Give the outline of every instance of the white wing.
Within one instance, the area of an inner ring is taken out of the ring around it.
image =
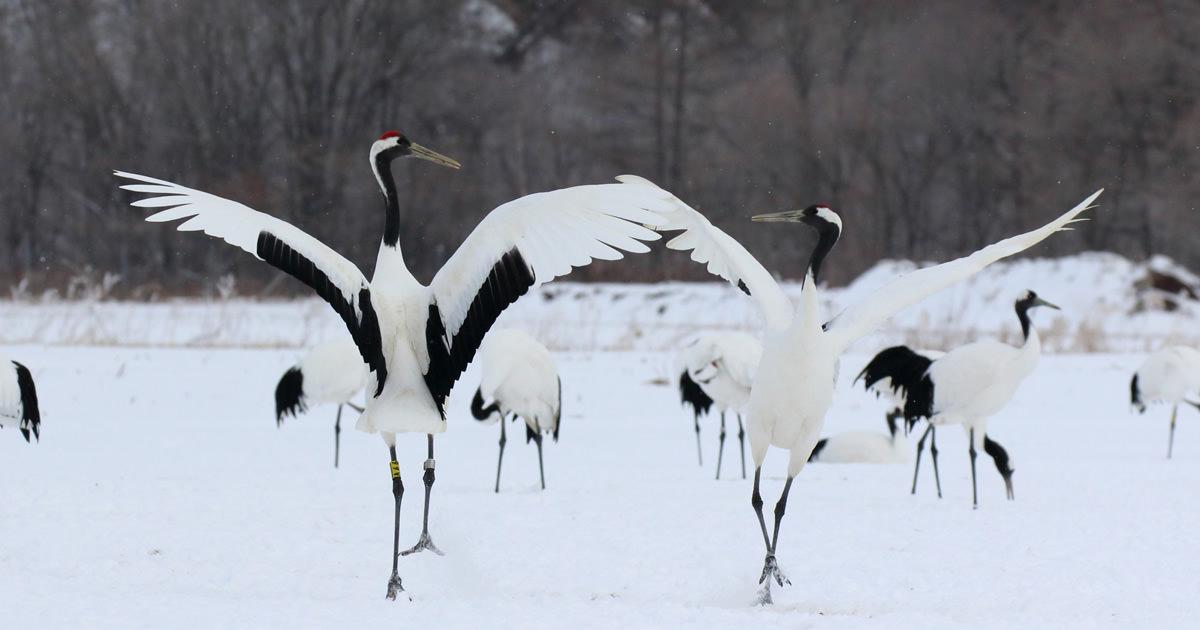
[[[848,308],[826,325],[827,332],[836,337],[832,340],[844,347],[874,330],[895,313],[939,291],[973,275],[996,261],[1029,248],[1058,231],[1069,229],[1066,225],[1073,222],[1078,215],[1092,207],[1091,203],[1102,193],[1102,188],[1069,211],[1042,227],[998,242],[983,248],[968,256],[935,266],[917,270],[899,277],[863,301]]]
[[[782,330],[790,324],[793,312],[793,305],[767,270],[736,240],[712,224],[700,213],[669,193],[674,204],[670,211],[662,213],[667,221],[653,225],[659,231],[683,231],[666,244],[667,248],[682,251],[691,251],[691,260],[706,265],[707,271],[726,280],[756,300],[761,309],[768,328]],[[638,183],[657,188],[653,183],[638,177],[626,175],[617,179],[632,184]]]
[[[424,378],[436,401],[442,404],[451,387],[473,357],[481,341],[500,313],[529,289],[591,263],[594,259],[619,260],[624,252],[643,253],[650,250],[644,242],[659,239],[659,234],[644,226],[663,222],[662,212],[671,210],[673,196],[656,186],[605,184],[573,187],[525,196],[500,206],[486,216],[431,281],[434,300],[427,325],[427,342],[430,363]]]
[[[313,289],[335,309],[345,322],[364,360],[377,375],[378,394],[387,378],[377,318],[371,303],[369,282],[356,266],[320,241],[287,222],[257,211],[237,202],[166,181],[135,174],[117,171],[117,177],[141,183],[123,184],[121,189],[153,195],[131,203],[137,208],[164,208],[145,219],[150,222],[184,221],[176,227],[180,231],[200,231],[223,240],[288,273]]]
[[[721,347],[722,358],[732,380],[739,385],[747,389],[751,387],[761,359],[762,345],[754,336],[741,332],[724,333]]]

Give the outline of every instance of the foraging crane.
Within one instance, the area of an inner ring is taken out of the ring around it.
[[[1166,402],[1172,405],[1167,456],[1169,460],[1172,456],[1176,420],[1179,403],[1183,402],[1200,409],[1200,402],[1189,400],[1187,396],[1200,396],[1200,351],[1186,346],[1173,346],[1164,348],[1149,356],[1134,374],[1130,383],[1131,403],[1141,413],[1146,412],[1147,402]]]
[[[341,422],[343,407],[347,406],[361,414],[365,409],[351,402],[367,387],[368,371],[355,344],[350,341],[326,342],[313,348],[299,363],[286,371],[277,385],[275,392],[277,426],[281,426],[284,419],[288,416],[296,417],[313,406],[325,404],[337,404],[337,413],[335,423],[335,468],[339,467]]]
[[[865,388],[879,392],[882,388],[893,396],[904,420],[906,432],[922,419],[930,418],[930,394],[933,383],[929,376],[931,366],[946,356],[946,353],[918,352],[904,346],[895,346],[879,352],[857,377],[863,379]],[[991,457],[1006,486],[1006,497],[1013,499],[1012,475],[1014,471],[1008,454],[1003,446],[986,434],[986,418],[982,418],[983,426],[975,427],[963,424],[973,445],[968,449],[972,460],[973,484],[975,443],[974,428],[979,428],[984,451]],[[936,441],[936,423],[930,423],[918,441],[911,494],[916,493],[920,462],[926,439],[930,440],[930,450],[938,499],[942,498]],[[1002,350],[995,354],[1004,354]]]
[[[716,479],[720,478],[725,437],[725,414],[729,411],[735,412],[738,423],[738,435],[741,457],[742,478],[746,479],[745,454],[745,434],[742,412],[749,400],[752,380],[762,353],[762,344],[751,335],[741,332],[725,331],[701,333],[683,347],[677,357],[683,370],[680,380],[680,394],[685,403],[692,405],[697,419],[696,430],[699,439],[698,411],[700,407],[693,400],[707,400],[720,411],[720,428]],[[698,399],[694,393],[693,386],[699,389],[704,398]]]
[[[27,367],[0,354],[0,367],[8,367],[0,372],[0,428],[13,427],[18,429],[28,444],[32,437],[40,441],[40,428],[41,420],[36,387],[30,371]]]
[[[752,504],[758,518],[766,550],[758,602],[771,603],[770,579],[782,587],[786,580],[776,559],[779,531],[792,481],[804,466],[817,441],[826,413],[831,406],[838,358],[852,342],[876,329],[894,313],[966,278],[998,260],[1029,248],[1075,221],[1103,191],[1099,191],[1044,227],[994,243],[966,257],[903,275],[827,322],[820,313],[816,284],[823,262],[842,233],[842,219],[826,205],[814,205],[801,210],[759,215],[752,220],[763,222],[801,222],[815,229],[819,238],[807,265],[799,308],[794,308],[788,297],[761,264],[735,240],[711,224],[703,215],[678,200],[666,223],[655,226],[659,231],[683,231],[666,244],[669,249],[691,251],[691,259],[706,266],[709,272],[720,276],[756,300],[765,321],[764,350],[752,386],[748,410],[751,451],[755,465]],[[763,514],[760,490],[761,467],[770,445],[790,451],[787,479],[775,510],[774,536],[769,535]],[[622,181],[652,185],[636,178],[623,176]]]
[[[847,431],[819,439],[808,458],[808,463],[875,463],[879,464],[900,463],[906,460],[905,454],[899,447],[904,442],[897,442],[894,435],[885,435],[881,433],[868,431]]]
[[[543,457],[543,434],[550,434],[554,441],[558,442],[561,416],[561,382],[556,365],[549,351],[535,339],[522,331],[514,329],[493,330],[480,348],[481,382],[471,404],[472,415],[480,422],[488,423],[498,415],[500,427],[499,452],[496,476],[495,493],[499,492],[504,447],[507,442],[505,424],[510,415],[523,420],[526,427],[526,443],[533,441],[537,446],[541,490],[546,490]],[[494,401],[485,406],[485,398]]]
[[[574,187],[528,195],[497,207],[482,220],[426,287],[408,271],[400,250],[400,194],[390,169],[394,160],[415,157],[457,170],[459,162],[412,142],[400,132],[388,131],[371,145],[369,163],[384,196],[384,230],[373,279],[319,240],[284,221],[223,198],[159,179],[118,171],[125,190],[152,195],[134,202],[135,207],[158,209],[145,220],[153,222],[181,221],[180,231],[201,231],[237,247],[298,279],[326,300],[344,321],[371,373],[368,403],[355,428],[381,435],[389,450],[394,504],[393,559],[387,594],[393,600],[403,588],[398,572],[400,510],[404,490],[394,444],[396,433],[426,433],[428,457],[424,464],[425,498],[422,533],[416,545],[403,554],[436,549],[428,532],[430,493],[435,479],[434,436],[445,430],[445,401],[500,312],[530,289],[598,259],[611,260],[650,249],[645,243],[660,236],[644,225],[662,221],[653,209],[671,209],[670,194],[656,188],[618,183]]]

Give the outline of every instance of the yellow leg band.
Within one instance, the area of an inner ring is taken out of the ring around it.
[[[390,462],[391,475],[394,480],[400,477],[400,468],[398,462],[394,460]]]

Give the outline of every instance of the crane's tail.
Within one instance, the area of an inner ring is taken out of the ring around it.
[[[283,419],[289,416],[296,417],[307,410],[307,403],[304,391],[304,378],[302,370],[297,366],[286,371],[280,380],[275,391],[276,413],[277,426],[281,426]]]

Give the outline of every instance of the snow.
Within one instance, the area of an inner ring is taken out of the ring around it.
[[[705,469],[696,466],[693,425],[670,386],[670,352],[636,351],[556,353],[565,386],[562,440],[546,445],[547,492],[537,492],[536,449],[515,439],[507,447],[502,494],[491,493],[499,430],[473,422],[466,408],[478,380],[473,367],[451,396],[449,433],[439,438],[431,533],[447,555],[401,558],[401,574],[412,601],[387,602],[392,508],[386,449],[378,437],[344,431],[341,470],[331,468],[333,408],[321,407],[276,429],[271,397],[277,378],[301,353],[294,349],[22,346],[6,350],[35,370],[45,417],[42,443],[26,446],[15,431],[0,430],[0,603],[5,627],[267,627],[562,628],[831,628],[1192,627],[1200,608],[1199,538],[1200,413],[1181,409],[1174,461],[1166,461],[1167,411],[1159,406],[1141,417],[1129,412],[1127,381],[1141,354],[1049,355],[989,430],[1014,458],[1016,502],[1005,502],[1002,482],[987,458],[980,456],[980,510],[971,511],[965,437],[956,430],[938,432],[945,499],[935,499],[928,467],[918,497],[909,496],[910,465],[812,464],[793,485],[778,556],[793,585],[775,591],[776,607],[752,607],[764,551],[744,480],[738,479],[737,437],[726,442],[724,480],[714,482],[716,419],[704,422]],[[842,360],[843,372],[825,433],[884,430],[884,403],[850,386],[873,347]],[[402,543],[413,544],[420,529],[422,438],[410,435],[399,444],[406,488]],[[763,474],[768,512],[780,490],[786,458],[773,450]]]
[[[1200,345],[1200,302],[1179,296],[1176,311],[1163,310],[1164,294],[1137,286],[1150,269],[1169,272],[1200,291],[1200,279],[1163,256],[1140,264],[1110,253],[1087,253],[1060,259],[1021,259],[996,263],[974,277],[899,313],[878,333],[861,340],[853,349],[863,354],[900,341],[931,349],[952,347],[980,337],[996,337],[1013,343],[1020,339],[1012,304],[1027,288],[1064,308],[1061,312],[1043,310],[1035,316],[1048,352],[1147,352],[1169,344]],[[6,323],[0,330],[0,347],[18,344],[87,345],[134,345],[223,348],[262,347],[303,348],[318,341],[344,335],[344,325],[327,305],[319,300],[261,302],[247,299],[145,303],[77,302],[25,298],[0,304]],[[542,287],[506,311],[499,322],[527,330],[552,349],[579,351],[612,350],[674,350],[686,336],[703,329],[759,330],[755,304],[724,283],[598,284],[555,282]],[[910,262],[884,260],[846,287],[823,290],[824,309],[830,317],[898,274],[914,268]],[[787,283],[784,290],[798,300],[800,285]]]

